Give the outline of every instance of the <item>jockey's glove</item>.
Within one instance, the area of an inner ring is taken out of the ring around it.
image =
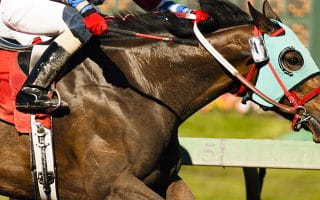
[[[83,17],[83,21],[88,30],[94,35],[100,35],[106,32],[108,28],[107,22],[106,22],[105,18],[102,17],[99,13],[95,12],[89,14],[88,15]]]
[[[104,33],[107,31],[108,27],[106,20],[98,13],[98,11],[97,7],[89,3],[88,1],[84,0],[82,1],[72,1],[74,4],[71,3],[71,6],[75,7],[83,17],[83,21],[86,27],[91,33],[95,35],[99,35]],[[71,0],[67,0],[69,1],[71,2]]]

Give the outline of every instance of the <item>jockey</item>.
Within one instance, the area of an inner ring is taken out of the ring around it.
[[[58,100],[54,98],[50,98],[48,95],[49,88],[61,71],[63,66],[74,53],[91,40],[93,35],[99,35],[105,33],[108,27],[106,21],[98,12],[95,6],[86,0],[57,0],[53,1],[49,0],[1,0],[0,7],[1,19],[6,26],[12,30],[22,34],[14,34],[18,36],[26,34],[51,37],[55,38],[37,62],[16,98],[16,107],[19,111],[33,113],[46,113],[50,112],[50,108],[57,106]],[[151,10],[168,11],[182,13],[192,13],[196,15],[196,21],[199,22],[207,19],[209,15],[205,12],[200,10],[193,10],[169,0],[134,0],[139,6],[146,10]],[[104,0],[91,0],[101,4]],[[18,40],[19,42],[19,38],[10,38]]]

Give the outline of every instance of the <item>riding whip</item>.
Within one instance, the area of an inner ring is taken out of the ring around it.
[[[111,33],[115,33],[117,34],[131,36],[144,38],[156,40],[167,42],[172,42],[174,43],[187,45],[194,46],[198,46],[199,44],[197,41],[188,39],[184,39],[173,37],[164,37],[152,35],[135,32],[133,31],[120,29],[109,27],[106,34],[105,34],[99,37],[104,37],[108,36],[108,32]]]

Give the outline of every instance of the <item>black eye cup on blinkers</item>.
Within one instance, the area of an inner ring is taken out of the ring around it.
[[[279,61],[280,67],[284,73],[285,73],[291,76],[293,75],[293,73],[301,69],[304,65],[304,60],[302,54],[293,47],[287,47],[289,48],[285,48],[280,54],[279,57]]]

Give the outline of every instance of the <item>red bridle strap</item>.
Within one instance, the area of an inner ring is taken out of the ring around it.
[[[276,71],[274,67],[270,61],[269,59],[268,64],[268,65],[273,75],[277,81],[279,85],[283,91],[285,96],[287,97],[291,104],[295,107],[300,106],[294,97],[287,89],[283,82]],[[270,34],[273,37],[279,36],[281,34],[285,31],[283,28],[281,28],[276,31]]]
[[[274,37],[279,36],[281,34],[285,32],[286,31],[282,28],[281,28],[270,34],[273,38]]]
[[[294,95],[294,97],[298,103],[298,105],[303,105],[310,101],[314,98],[320,94],[320,87],[314,90],[304,97],[300,99],[294,91],[292,91],[290,92],[293,97]]]
[[[291,104],[295,107],[300,106],[296,100],[296,98],[289,92],[281,79],[275,69],[271,62],[269,60],[268,64],[269,68],[271,71],[273,75],[277,81],[279,85],[283,91],[285,96],[287,97]]]
[[[250,70],[246,77],[246,80],[250,82],[252,79],[257,70],[256,64],[253,64],[253,65]],[[238,92],[233,95],[237,96],[241,96],[247,89],[245,85],[241,85],[238,91],[236,91]]]
[[[303,106],[308,102],[320,94],[320,87],[314,90],[307,95],[301,99],[298,97],[294,91],[290,92],[288,91],[280,78],[276,72],[270,61],[269,60],[268,64],[273,74],[277,80],[277,81],[284,92],[285,95],[288,99],[295,107],[302,106]],[[279,29],[270,35],[273,36],[277,36],[283,33],[284,31],[284,29],[283,28]]]
[[[289,92],[285,86],[271,63],[272,62],[268,62],[268,65],[273,74],[283,91],[285,95],[291,104],[298,109],[299,107],[303,108],[305,104],[320,94],[320,87],[314,90],[307,95],[301,99],[300,99],[294,91]],[[301,117],[299,113],[297,111],[297,114],[295,114],[291,127],[294,128],[300,119]]]

